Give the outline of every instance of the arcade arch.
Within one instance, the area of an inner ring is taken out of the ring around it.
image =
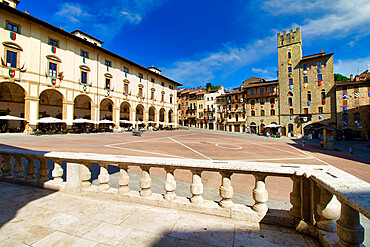
[[[113,103],[111,99],[105,98],[100,103],[100,120],[106,119],[108,120],[112,120],[113,112]]]
[[[25,90],[19,85],[15,83],[6,82],[2,82],[0,85],[0,115],[8,115],[20,117],[24,118],[25,114]],[[24,129],[24,121],[0,121],[0,132],[5,132],[9,128],[19,128]]]
[[[140,104],[138,106],[137,104],[136,111],[136,120],[139,121],[143,121],[144,119],[144,106]]]
[[[149,109],[149,121],[153,121],[154,123],[155,119],[155,107],[151,106]]]
[[[52,89],[46,89],[40,94],[39,99],[39,118],[46,117],[54,117],[59,119],[63,119],[63,96],[59,91]]]
[[[89,119],[90,121],[91,117],[91,99],[89,96],[85,95],[79,95],[75,98],[74,103],[74,119],[80,118]]]
[[[120,120],[130,120],[130,108],[131,108],[130,104],[126,101],[122,103],[121,102],[120,109]]]

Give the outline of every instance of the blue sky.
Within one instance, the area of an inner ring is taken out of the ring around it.
[[[238,86],[245,80],[252,76],[276,80],[277,62],[276,33],[301,26],[303,42],[303,56],[317,53],[323,50],[328,53],[334,53],[334,71],[348,76],[366,70],[370,63],[370,0],[328,0],[324,1],[255,0],[248,1],[236,0],[214,0],[210,1],[190,0],[183,1],[167,0],[82,0],[66,1],[22,0],[17,8],[23,11],[27,10],[34,16],[69,31],[79,29],[92,35],[104,42],[103,47],[139,64],[148,67],[152,65],[161,68],[164,75],[181,83],[186,87],[204,86],[208,82],[230,88]]]

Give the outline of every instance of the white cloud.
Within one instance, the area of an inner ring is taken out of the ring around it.
[[[273,80],[277,78],[276,74],[277,68],[273,67],[269,67],[269,68],[262,69],[258,68],[252,68],[251,71],[256,74],[255,77],[262,77],[268,80]]]
[[[56,13],[57,16],[59,16],[72,23],[75,24],[79,23],[81,19],[83,19],[90,16],[89,15],[89,14],[83,11],[81,6],[79,4],[71,3],[66,3],[62,6],[61,10]]]
[[[264,57],[276,51],[276,46],[275,35],[261,40],[257,40],[253,43],[244,45],[242,48],[232,47],[227,47],[217,52],[207,54],[198,60],[180,61],[176,62],[170,67],[165,69],[166,76],[168,76],[189,86],[197,85],[201,82],[206,82],[211,81],[215,78],[215,74],[219,71],[223,71],[224,74],[233,72],[249,64],[251,64],[260,60]]]
[[[361,73],[370,67],[370,56],[367,56],[369,57],[355,59],[341,60],[335,60],[334,63],[334,73],[339,73],[348,77],[351,74],[355,75]]]
[[[351,47],[355,46],[354,45],[354,41],[351,41],[347,44]]]

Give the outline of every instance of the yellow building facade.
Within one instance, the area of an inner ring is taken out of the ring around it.
[[[79,30],[70,33],[42,21],[5,4],[0,4],[0,29],[1,45],[0,54],[2,61],[0,69],[0,113],[23,117],[28,120],[30,127],[35,128],[40,117],[55,117],[65,120],[67,126],[71,126],[74,118],[86,118],[96,121],[104,119],[112,120],[117,127],[124,121],[160,122],[176,124],[177,120],[177,88],[180,84],[162,75],[161,70],[154,67],[146,68],[109,51],[101,47],[103,42]]]

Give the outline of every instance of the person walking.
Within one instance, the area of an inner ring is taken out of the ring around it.
[[[303,138],[302,143],[302,147],[304,150],[305,146],[305,140]]]
[[[351,145],[349,148],[350,158],[354,157],[353,156],[353,149]]]

